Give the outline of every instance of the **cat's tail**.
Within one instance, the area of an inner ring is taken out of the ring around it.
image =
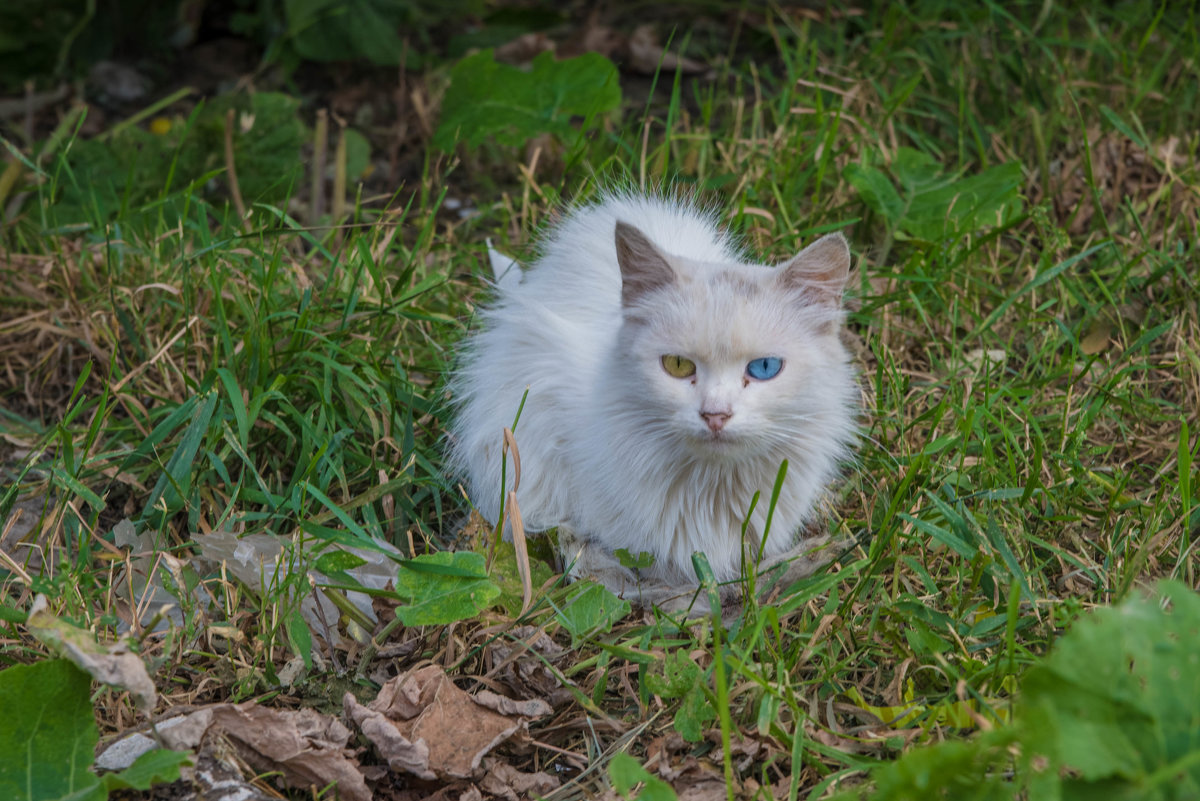
[[[509,291],[513,289],[521,282],[522,272],[520,265],[515,259],[493,248],[490,238],[486,240],[489,262],[492,269],[496,286],[502,291]]]

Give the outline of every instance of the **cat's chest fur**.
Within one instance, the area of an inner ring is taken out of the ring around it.
[[[619,196],[571,212],[546,240],[541,257],[523,276],[509,276],[500,283],[495,303],[481,313],[481,330],[468,341],[452,387],[458,407],[452,430],[452,465],[466,479],[469,496],[487,519],[496,520],[501,498],[501,434],[526,398],[516,433],[523,467],[518,502],[529,530],[567,526],[591,548],[652,553],[656,562],[646,575],[674,584],[694,581],[691,553],[703,550],[720,581],[737,577],[744,554],[755,555],[761,545],[771,491],[783,460],[789,465],[772,518],[764,554],[781,553],[795,544],[796,533],[812,516],[822,490],[835,475],[854,437],[855,384],[848,357],[837,336],[842,321],[841,296],[850,257],[841,237],[825,237],[779,268],[745,262],[708,216],[680,203],[653,197]],[[747,523],[747,513],[756,492],[761,497]]]

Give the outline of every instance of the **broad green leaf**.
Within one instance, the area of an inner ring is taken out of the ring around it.
[[[562,136],[572,133],[570,118],[574,116],[590,117],[617,107],[621,99],[617,70],[611,61],[596,53],[587,53],[575,58],[558,61],[546,51],[534,59],[528,72],[496,61],[489,49],[463,59],[453,68],[450,86],[443,101],[441,120],[434,137],[434,145],[448,151],[460,140],[472,148],[478,147],[485,138],[493,137],[501,144],[519,146],[533,136],[547,132]]]
[[[179,779],[181,766],[192,762],[190,753],[158,748],[141,755],[126,769],[117,773],[106,774],[100,779],[108,791],[123,789],[146,790],[156,784],[175,782]]]
[[[68,473],[60,467],[55,466],[51,470],[52,479],[55,484],[59,485],[72,494],[78,496],[84,500],[96,511],[102,511],[105,507],[104,501],[94,492],[84,485],[76,478]]]
[[[1009,162],[988,169],[976,175],[951,182],[937,188],[918,192],[913,195],[902,229],[916,238],[932,241],[1006,224],[1021,207],[1019,192],[1023,178],[1021,166],[1018,162]]]
[[[682,702],[673,719],[674,726],[683,739],[689,742],[699,742],[703,739],[704,731],[717,717],[717,713],[700,687],[695,685],[690,692],[685,695]]]
[[[295,652],[302,658],[305,668],[311,670],[312,666],[311,654],[312,650],[312,638],[308,625],[298,608],[285,618],[285,625],[289,639]]]
[[[926,241],[939,241],[1006,224],[1021,208],[1020,190],[1023,180],[1022,164],[1014,161],[991,167],[975,175],[964,178],[943,174],[937,162],[928,154],[911,148],[900,147],[887,168],[895,180],[876,167],[852,163],[844,169],[843,177],[858,191],[864,202],[885,219],[890,227],[902,235]]]
[[[68,661],[59,659],[28,665],[15,665],[0,672],[0,709],[4,718],[0,730],[0,798],[13,801],[39,801],[62,798],[71,794],[88,801],[102,801],[106,796],[98,778],[88,770],[93,761],[98,734],[90,701],[91,678]]]
[[[1050,655],[1023,676],[1014,722],[983,733],[969,741],[914,748],[897,761],[872,771],[872,801],[942,798],[991,800],[1021,798],[1078,800],[1181,801],[1200,797],[1200,648],[1200,595],[1176,581],[1158,584],[1159,598],[1136,598],[1082,617],[1055,645]],[[864,798],[865,787],[834,796],[839,799]]]
[[[847,182],[857,190],[869,207],[883,217],[894,227],[905,215],[905,203],[897,192],[888,176],[874,167],[851,163],[847,166],[843,174]]]
[[[500,594],[500,588],[486,576],[485,559],[481,554],[470,552],[440,552],[418,556],[401,564],[397,577],[396,593],[409,600],[409,604],[396,609],[397,616],[405,626],[448,624],[473,617],[493,604]],[[418,569],[423,567],[457,571],[451,574]]]
[[[653,554],[648,552],[638,552],[636,555],[627,549],[621,548],[615,550],[614,554],[622,566],[628,569],[635,570],[647,569],[654,565],[655,559]]]
[[[632,611],[629,603],[619,598],[602,585],[594,583],[588,583],[572,593],[565,604],[557,613],[556,617],[576,641],[592,633],[610,631],[613,624],[625,617]]]
[[[647,673],[646,678],[647,688],[653,693],[667,699],[681,698],[682,702],[676,712],[674,719],[675,728],[687,742],[698,742],[702,739],[704,729],[718,716],[704,691],[705,681],[704,673],[683,649],[676,649],[667,656],[663,663],[663,674]]]
[[[1165,613],[1159,600],[1141,597],[1110,608],[1103,608],[1080,620],[1041,664],[1031,669],[1022,681],[1024,708],[1032,732],[1031,750],[1047,755],[1072,774],[1064,780],[1067,798],[1079,794],[1088,782],[1117,782],[1142,799],[1179,799],[1200,797],[1200,646],[1200,596],[1177,582],[1163,582],[1159,591],[1173,606]],[[1116,795],[1117,785],[1107,784],[1110,790]]]
[[[683,649],[677,649],[669,654],[664,661],[662,675],[647,673],[645,681],[650,692],[668,699],[682,697],[703,679],[703,672]]]
[[[391,66],[400,64],[405,54],[405,46],[400,31],[411,25],[413,4],[408,0],[284,0],[284,10],[293,46],[304,59],[321,62],[354,60],[364,58],[379,66]]]
[[[667,783],[651,774],[629,754],[622,752],[615,755],[609,763],[609,776],[613,786],[619,795],[627,799],[636,798],[640,801],[677,801],[677,795]],[[643,785],[642,791],[636,796],[631,797],[630,792],[639,784]]]
[[[313,566],[316,571],[329,575],[340,573],[364,565],[368,562],[356,554],[349,551],[334,548],[323,553],[317,558]]]
[[[899,147],[890,168],[906,193],[914,193],[946,183],[947,179],[940,177],[942,169],[932,156],[922,151],[906,147]]]
[[[488,578],[485,557],[481,554],[465,551],[455,553],[452,559],[447,552],[423,555],[399,561],[401,566],[414,572],[442,576],[454,576],[466,578]]]
[[[1009,801],[1019,796],[1019,788],[1004,779],[1003,771],[1011,768],[1012,759],[1006,748],[1012,737],[1010,730],[1002,729],[970,742],[946,741],[935,746],[912,749],[901,759],[878,772],[878,785],[872,799],[910,800],[941,798],[963,801]]]
[[[524,600],[523,585],[518,570],[514,545],[509,542],[500,542],[496,548],[492,565],[491,579],[500,587],[501,593],[498,602],[510,615],[515,617],[520,614]],[[554,573],[546,562],[531,556],[529,561],[531,569],[531,583],[535,593],[549,582]]]

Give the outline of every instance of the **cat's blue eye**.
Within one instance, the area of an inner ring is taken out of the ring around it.
[[[757,380],[768,380],[774,378],[780,371],[783,365],[782,359],[775,357],[762,357],[751,361],[747,364],[746,371],[749,376]]]

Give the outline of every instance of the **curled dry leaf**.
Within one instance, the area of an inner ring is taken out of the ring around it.
[[[512,642],[497,641],[490,646],[494,664],[501,666],[496,676],[520,698],[544,698],[554,707],[571,698],[570,692],[563,689],[559,674],[549,668],[546,663],[556,664],[568,653],[548,635],[532,626],[523,626],[511,630]]]
[[[636,28],[630,36],[628,42],[629,66],[636,71],[647,74],[653,74],[660,69],[665,73],[672,73],[679,71],[686,75],[704,72],[706,68],[704,64],[675,54],[665,50],[659,42],[654,26],[647,24]]]
[[[553,710],[541,700],[515,701],[487,692],[472,696],[457,688],[440,666],[432,665],[396,677],[384,685],[375,700],[364,707],[350,693],[344,697],[345,713],[373,744],[394,770],[408,772],[425,779],[451,780],[481,777],[482,760],[493,748],[527,727],[528,719],[548,714]]]
[[[647,765],[652,763],[658,776],[668,782],[678,791],[680,798],[703,798],[719,787],[723,798],[725,785],[721,763],[722,745],[721,731],[713,729],[705,732],[705,739],[715,747],[706,757],[697,757],[692,753],[695,746],[674,733],[655,739],[647,749]],[[728,750],[739,775],[752,774],[751,765],[755,762],[784,759],[786,755],[755,738],[743,734],[732,737]],[[747,778],[740,789],[741,794],[747,791],[752,795],[757,786]]]
[[[243,777],[239,768],[220,745],[209,743],[202,747],[196,758],[196,765],[192,774],[196,793],[192,797],[198,801],[271,801],[272,797],[262,791]]]
[[[544,796],[559,787],[561,782],[558,778],[543,772],[525,773],[504,762],[490,758],[484,759],[485,774],[479,782],[480,788],[485,792],[508,801],[517,801],[521,798],[531,798]]]
[[[26,625],[33,636],[92,676],[96,681],[128,691],[139,711],[147,714],[153,710],[157,697],[156,688],[139,656],[131,650],[126,642],[120,641],[106,646],[98,643],[90,631],[77,628],[57,618],[49,611],[46,596],[38,595],[34,602]]]
[[[559,48],[552,43],[543,49],[554,50],[559,58],[573,57],[586,52],[593,52],[616,60],[629,70],[646,75],[652,75],[660,71],[669,74],[679,71],[685,74],[696,74],[705,72],[709,67],[702,63],[676,54],[666,50],[661,43],[655,26],[651,24],[640,25],[628,35],[611,27],[601,24],[594,17]],[[510,43],[516,52],[522,52],[529,47],[522,37]],[[497,59],[501,51],[501,47],[497,52]]]
[[[515,700],[487,690],[482,690],[471,699],[477,704],[507,717],[519,716],[529,718],[535,718],[549,714],[553,711],[546,702],[540,699]]]
[[[156,632],[166,630],[170,624],[181,627],[184,623],[177,590],[169,590],[163,583],[164,567],[170,573],[176,589],[188,586],[181,573],[186,563],[157,547],[154,532],[147,527],[139,532],[131,519],[123,518],[115,524],[112,530],[115,546],[130,550],[130,555],[117,577],[114,586],[123,588],[119,595],[128,592],[132,603],[118,602],[115,610],[122,620],[119,630],[126,631],[133,627],[136,616],[138,626]],[[190,601],[199,608],[205,608],[211,599],[197,586],[192,590]]]
[[[549,51],[553,52],[556,48],[555,43],[545,34],[541,32],[532,32],[521,35],[496,48],[494,52],[494,58],[498,61],[519,65],[528,63],[541,52]]]
[[[1087,355],[1096,355],[1108,348],[1112,337],[1112,326],[1106,320],[1096,320],[1080,342],[1080,350]]]
[[[240,758],[259,772],[279,772],[288,786],[297,788],[320,787],[336,784],[338,797],[347,801],[370,801],[372,796],[356,760],[346,756],[345,750],[351,733],[339,720],[311,709],[291,710],[274,710],[249,702],[238,705],[217,704],[190,713],[182,722],[168,728],[158,727],[166,746],[178,750],[194,749],[216,737],[222,737],[235,748]]]
[[[1007,360],[1007,352],[1003,349],[989,349],[975,348],[964,354],[962,362],[964,367],[974,370],[980,370],[987,368],[994,371],[1004,367]]]
[[[200,558],[217,565],[224,564],[227,570],[254,592],[264,592],[263,577],[269,578],[279,572],[288,572],[295,567],[290,558],[290,541],[272,534],[253,534],[242,536],[230,532],[218,531],[209,534],[193,533],[192,538],[199,548]],[[380,590],[387,588],[395,579],[395,564],[383,550],[397,557],[400,552],[385,543],[377,543],[378,550],[339,545],[335,548],[360,558],[364,562],[345,571],[364,587]],[[323,593],[305,595],[300,602],[301,614],[314,632],[327,632],[325,622],[338,620],[342,613]],[[370,595],[349,590],[345,596],[369,621],[377,622]],[[350,641],[333,626],[331,633],[335,646],[350,647]],[[316,570],[311,573],[319,582],[328,578]]]

